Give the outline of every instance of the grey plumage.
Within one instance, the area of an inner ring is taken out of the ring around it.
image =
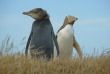
[[[26,54],[30,43],[30,46],[34,46],[33,47],[29,49],[31,50],[44,51],[44,52],[43,56],[47,55],[45,56],[50,59],[54,52],[53,40],[57,48],[57,52],[59,56],[59,49],[55,36],[51,23],[49,20],[50,19],[44,19],[42,20],[38,20],[34,21],[32,28],[32,30],[27,43],[26,50]],[[38,55],[31,53],[32,56],[35,56],[39,58],[42,54],[40,55]]]
[[[34,9],[28,12],[23,12],[24,15],[26,15],[30,16],[36,20],[33,22],[33,23],[31,32],[26,46],[25,54],[27,55],[28,49],[30,49],[31,56],[34,57],[40,58],[41,57],[45,57],[49,59],[51,58],[52,55],[53,57],[54,49],[54,44],[55,44],[57,52],[57,57],[59,54],[59,47],[54,33],[52,25],[49,19],[49,16],[46,11],[40,8],[35,8],[37,9]],[[38,53],[40,54],[36,54],[36,52]]]

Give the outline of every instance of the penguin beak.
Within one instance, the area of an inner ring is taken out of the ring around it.
[[[78,20],[77,16],[75,19],[76,20]]]
[[[21,14],[28,15],[28,12],[24,12]]]

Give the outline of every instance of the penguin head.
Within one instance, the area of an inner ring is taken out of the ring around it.
[[[36,8],[28,12],[23,12],[24,15],[26,15],[30,16],[36,20],[47,19],[49,19],[49,16],[46,11],[41,8]]]
[[[72,26],[77,19],[78,21],[78,18],[70,15],[68,15],[67,17],[66,15],[67,24],[72,24]]]

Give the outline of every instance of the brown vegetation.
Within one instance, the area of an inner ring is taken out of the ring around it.
[[[9,44],[7,40],[6,42],[2,44],[0,51],[0,74],[110,74],[110,52],[106,53],[106,55],[102,53],[102,55],[100,56],[87,56],[83,57],[83,59],[82,60],[76,57],[72,58],[74,59],[69,58],[61,59],[57,59],[53,61],[54,60],[47,61],[46,59],[42,59],[42,58],[38,60],[36,59],[31,59],[30,56],[25,57],[23,53],[17,52],[19,53],[10,53],[9,51],[14,48],[13,45],[13,43]],[[5,52],[2,52],[3,51]]]

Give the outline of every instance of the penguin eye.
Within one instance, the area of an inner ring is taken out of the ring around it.
[[[39,13],[37,12],[39,11],[35,12],[33,13]]]
[[[30,11],[30,13],[35,13],[35,11]]]
[[[70,17],[67,18],[70,19]]]
[[[38,13],[38,11],[32,10],[31,9],[30,13]]]

